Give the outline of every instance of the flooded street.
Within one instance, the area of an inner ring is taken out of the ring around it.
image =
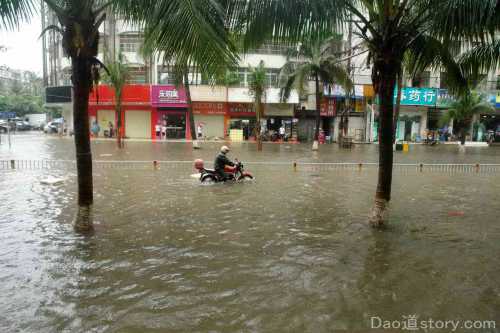
[[[408,315],[445,320],[495,320],[500,332],[500,220],[499,215],[500,173],[395,172],[388,231],[374,231],[366,225],[376,185],[376,170],[327,170],[319,168],[293,170],[292,165],[247,164],[245,168],[256,176],[253,182],[204,186],[190,176],[194,171],[190,163],[161,164],[158,171],[95,167],[94,172],[94,208],[95,232],[89,236],[76,235],[71,224],[75,212],[76,176],[74,168],[50,170],[0,170],[0,288],[0,332],[329,332],[336,329],[369,330],[371,316],[397,321]],[[254,144],[232,144],[231,157],[247,162],[377,162],[377,145],[359,145],[350,150],[339,150],[337,145],[322,146],[319,153],[313,153],[308,145],[264,144],[264,152],[258,153]],[[92,147],[95,160],[189,161],[202,157],[211,164],[220,144],[206,143],[196,152],[186,143],[128,142],[124,151],[117,151],[115,141],[96,141]],[[435,147],[411,146],[409,154],[395,153],[395,163],[500,163],[500,148],[467,147],[464,151],[457,146],[440,145]],[[11,149],[2,141],[0,159],[74,159],[74,145],[71,139],[27,135],[14,138]],[[58,185],[41,185],[40,180],[48,176],[65,177],[65,183]]]

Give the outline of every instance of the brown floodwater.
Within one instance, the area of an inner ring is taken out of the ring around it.
[[[257,177],[253,182],[204,186],[190,176],[193,172],[191,163],[162,164],[159,170],[95,168],[94,235],[76,235],[71,224],[75,209],[76,174],[73,167],[45,170],[0,170],[0,332],[329,332],[336,329],[363,330],[370,328],[370,317],[399,320],[408,314],[438,320],[494,320],[500,328],[500,213],[499,209],[500,185],[498,173],[395,172],[388,230],[376,231],[367,226],[367,217],[372,203],[376,179],[376,170],[327,170],[313,167],[296,171],[289,165],[248,164],[247,169]],[[309,145],[266,145],[260,154],[252,144],[233,144],[231,155],[245,161],[376,162],[377,145],[357,146],[350,151],[340,150],[334,145],[322,146],[319,153],[310,152]],[[113,142],[93,142],[94,158],[100,160],[156,160],[185,161],[201,157],[211,162],[219,144],[205,144],[201,150],[193,151],[188,143],[129,142],[123,151],[118,151]],[[408,154],[396,153],[396,161],[402,163],[500,163],[500,148],[460,148],[445,145],[433,147],[412,146]],[[2,141],[0,159],[75,159],[72,140],[32,135],[14,137],[11,149]],[[48,176],[63,177],[65,182],[59,185],[41,185],[40,180]]]

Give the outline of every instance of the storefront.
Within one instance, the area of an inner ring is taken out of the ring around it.
[[[354,95],[351,96],[349,102],[349,112],[347,112],[346,97],[346,92],[340,85],[326,85],[324,91],[324,95],[328,100],[328,104],[323,105],[327,112],[327,116],[323,118],[323,127],[326,136],[330,136],[334,141],[338,140],[339,132],[342,120],[345,127],[345,134],[353,138],[357,141],[364,141],[365,137],[365,119],[366,99],[364,95],[365,85],[355,85],[353,91]]]
[[[401,91],[401,99],[399,117],[396,127],[396,141],[412,141],[419,142],[425,139],[428,135],[438,131],[440,123],[440,119],[451,98],[446,89],[404,87]],[[377,138],[379,105],[376,105],[376,114],[371,116],[373,120],[371,122],[373,139]],[[394,103],[396,103],[397,95],[397,89],[394,90]]]
[[[487,98],[489,103],[495,108],[495,112],[485,113],[476,116],[477,123],[472,124],[472,141],[488,141],[489,137],[488,132],[494,136],[494,132],[500,132],[500,92],[495,93],[490,93]]]
[[[197,129],[201,127],[203,139],[223,139],[226,135],[229,122],[229,116],[227,115],[225,103],[219,102],[193,102],[192,107],[194,116],[195,126]]]
[[[151,85],[151,102],[153,110],[154,110],[152,120],[152,131],[155,132],[155,126],[161,129],[159,137],[154,133],[153,138],[158,139],[187,139],[191,137],[190,132],[188,116],[187,112],[188,108],[187,100],[185,90],[172,85]]]
[[[249,103],[228,103],[229,126],[228,124],[230,139],[233,141],[249,140],[254,138],[254,130],[256,127],[256,118],[254,109],[253,104]]]
[[[276,133],[279,133],[281,127],[283,127],[285,131],[285,136],[288,138],[292,138],[292,134],[294,131],[294,127],[296,123],[293,122],[293,113],[294,109],[292,104],[284,104],[275,103],[271,104],[264,104],[265,131],[268,131],[270,136]]]
[[[321,127],[324,133],[327,140],[333,140],[335,132],[335,117],[337,113],[337,109],[336,100],[333,98],[323,98],[323,99],[320,105]]]
[[[152,113],[150,101],[150,85],[127,85],[123,88],[122,97],[122,114],[123,134],[125,138],[129,138],[148,139],[152,137],[152,126],[151,121]],[[118,117],[116,112],[115,97],[114,89],[105,85],[101,85],[92,91],[89,97],[89,113],[90,129],[96,121],[99,125],[100,129],[99,136],[105,136],[109,137],[112,132],[114,137],[117,131]]]

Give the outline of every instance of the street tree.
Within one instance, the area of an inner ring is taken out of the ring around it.
[[[256,125],[254,129],[254,133],[257,144],[257,150],[262,152],[262,140],[261,133],[262,125],[261,123],[263,115],[263,106],[264,100],[266,96],[266,90],[268,86],[268,83],[264,61],[261,60],[258,66],[256,67],[249,66],[248,87],[250,96],[253,96],[254,102],[254,108],[256,116]]]
[[[212,70],[222,63],[234,63],[237,57],[230,45],[224,18],[218,2],[210,0],[110,0],[106,1],[96,0],[43,0],[55,14],[59,24],[47,27],[62,34],[62,43],[65,54],[71,59],[74,100],[73,107],[78,187],[78,212],[75,219],[75,228],[81,230],[92,230],[91,208],[93,201],[92,160],[89,134],[88,101],[92,86],[97,83],[101,63],[96,57],[98,52],[99,28],[106,18],[106,10],[110,8],[129,21],[144,27],[151,38],[158,38],[156,45],[169,56],[173,55],[182,63],[189,63],[190,58],[205,70]],[[20,22],[28,21],[36,10],[38,0],[0,0],[0,26],[12,29],[18,27]]]
[[[124,148],[123,133],[124,133],[122,119],[122,101],[123,91],[124,87],[130,79],[130,69],[126,62],[124,55],[121,52],[118,54],[118,58],[106,64],[107,70],[103,77],[104,82],[108,82],[115,92],[115,108],[117,119],[116,133],[117,141],[118,148]]]
[[[475,115],[478,115],[484,113],[492,113],[496,109],[486,100],[484,96],[479,94],[476,92],[471,92],[462,96],[457,100],[451,102],[449,107],[443,115],[440,120],[441,125],[445,125],[453,121],[453,125],[454,131],[458,131],[461,145],[465,145],[466,136],[471,126],[472,121]]]
[[[346,92],[351,91],[353,84],[346,67],[341,62],[339,59],[340,54],[338,45],[341,43],[341,36],[336,35],[328,38],[322,38],[318,37],[305,39],[297,48],[291,48],[287,55],[287,61],[280,71],[280,83],[282,99],[285,100],[289,98],[291,91],[295,88],[301,96],[307,93],[307,86],[310,78],[314,78],[315,88],[316,112],[316,120],[314,136],[313,150],[318,150],[318,140],[321,120],[320,111],[321,101],[323,97],[323,90],[328,85],[338,84],[343,87]]]
[[[491,7],[496,7],[496,0],[476,1],[472,0],[290,0],[283,1],[255,0],[248,2],[238,10],[243,14],[238,17],[237,25],[241,27],[245,37],[244,46],[249,47],[270,38],[281,39],[298,40],[305,35],[337,30],[350,21],[356,27],[355,35],[362,40],[366,50],[354,53],[353,57],[368,52],[368,61],[372,69],[372,83],[379,100],[380,126],[379,131],[379,159],[378,180],[374,205],[369,220],[374,227],[382,227],[384,223],[384,213],[391,198],[393,159],[394,109],[394,91],[405,53],[410,50],[417,40],[429,32],[446,41],[454,37],[482,34],[484,29],[481,24],[484,17],[492,14],[485,12]],[[459,28],[465,24],[467,28]]]

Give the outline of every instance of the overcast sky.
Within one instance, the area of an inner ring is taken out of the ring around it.
[[[41,26],[40,17],[38,16],[33,18],[31,22],[22,24],[19,30],[13,31],[8,31],[3,28],[0,28],[0,45],[7,47],[7,51],[0,51],[0,65],[5,65],[14,69],[18,69],[35,71],[41,76],[43,71],[42,60],[42,44],[41,39],[38,38],[41,31]]]

